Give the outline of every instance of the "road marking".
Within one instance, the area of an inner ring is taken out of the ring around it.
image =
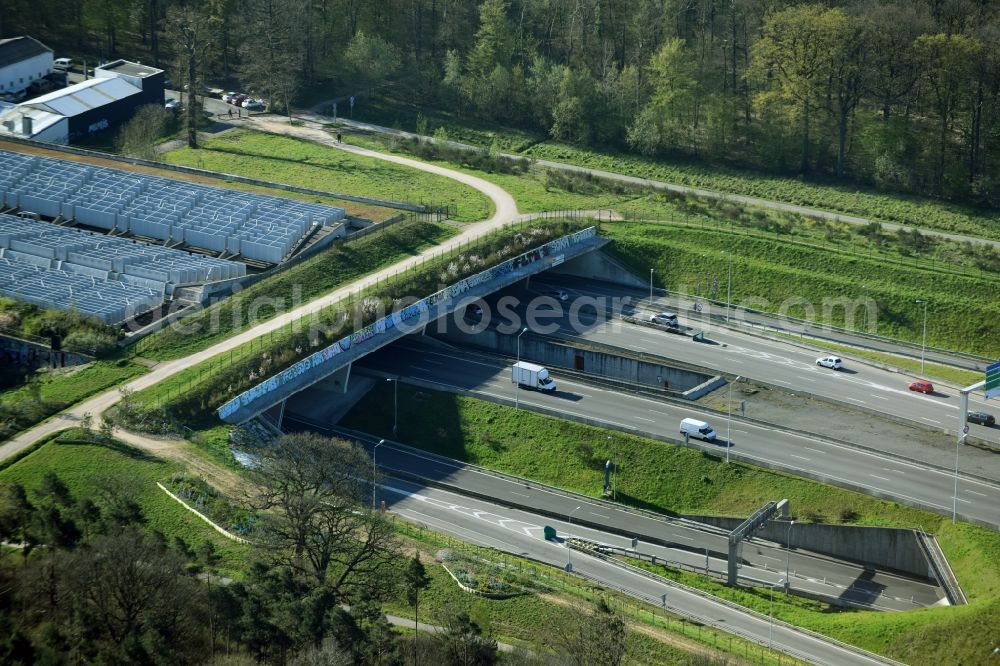
[[[938,424],[942,423],[938,420],[932,419],[925,417],[919,417],[923,420],[937,424]]]
[[[808,447],[802,447],[806,450],[816,453],[823,453],[823,451],[816,449]]]
[[[603,518],[608,519],[611,517],[606,515],[593,512],[590,512],[591,515],[597,516]]]
[[[884,471],[900,474],[905,474],[905,471],[903,470],[888,468],[884,468],[883,467]]]
[[[973,502],[972,501],[961,498],[954,497],[952,498],[960,502],[971,504]]]
[[[794,454],[790,454],[790,458],[791,457],[807,461],[810,461],[810,458],[805,457]]]
[[[687,536],[679,534],[672,535],[676,538],[682,539],[690,541],[696,540],[692,537]]]
[[[979,492],[970,490],[966,490],[965,492],[983,497],[988,497],[987,495]]]
[[[870,474],[871,477],[885,481],[891,481],[888,478],[872,474]]]
[[[649,419],[644,417],[640,417],[636,416],[635,418],[638,420],[642,420],[650,423],[654,423],[655,422],[653,419]]]
[[[511,493],[512,494],[527,498],[529,497],[529,495],[513,491],[510,491]]]
[[[425,372],[433,372],[431,369],[415,365],[410,366],[413,370],[417,370]]]
[[[430,364],[437,365],[444,365],[444,363],[439,361],[432,360],[424,357],[423,361]]]
[[[868,394],[872,397],[879,399],[888,401],[889,399],[888,397],[875,394]]]
[[[856,402],[863,405],[867,404],[865,401],[845,396],[844,400],[845,399],[851,401]]]

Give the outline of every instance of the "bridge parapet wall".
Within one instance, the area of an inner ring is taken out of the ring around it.
[[[216,412],[222,420],[231,423],[240,423],[247,420],[364,356],[406,335],[422,329],[426,324],[450,313],[470,302],[576,257],[599,248],[603,244],[595,226],[579,232],[556,239],[451,285],[377,321],[294,364],[222,405]]]

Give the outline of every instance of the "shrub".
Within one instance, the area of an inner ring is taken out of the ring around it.
[[[95,357],[102,357],[110,355],[118,349],[116,338],[109,334],[87,329],[73,331],[66,336],[62,343],[63,348],[68,351],[83,353]]]

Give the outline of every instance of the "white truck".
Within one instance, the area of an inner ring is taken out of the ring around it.
[[[512,382],[518,384],[522,387],[544,391],[556,391],[556,382],[552,380],[547,369],[542,366],[523,361],[519,361],[512,366]]]

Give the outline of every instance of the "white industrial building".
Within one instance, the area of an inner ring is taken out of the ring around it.
[[[53,51],[30,36],[0,39],[0,94],[20,92],[27,89],[31,83],[44,77],[52,71],[53,63]]]
[[[115,130],[130,119],[137,108],[145,104],[163,105],[163,70],[121,60],[96,68],[94,78],[52,92],[0,111],[0,136],[10,136],[61,144],[68,144],[92,134],[106,130]]]

